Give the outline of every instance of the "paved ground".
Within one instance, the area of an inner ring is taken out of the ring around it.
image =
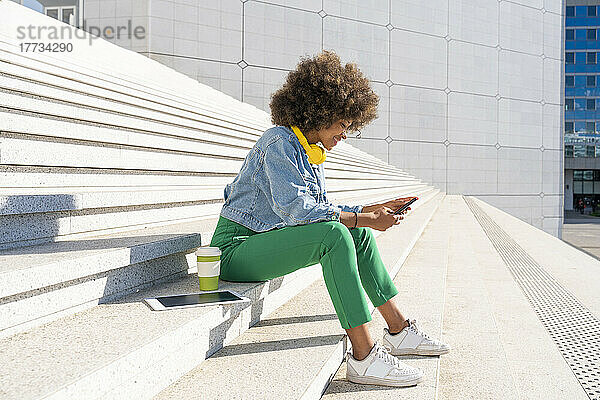
[[[565,211],[565,218],[563,228],[563,241],[567,242],[594,257],[600,260],[600,217],[594,217],[587,215],[583,215],[578,212],[572,211]]]

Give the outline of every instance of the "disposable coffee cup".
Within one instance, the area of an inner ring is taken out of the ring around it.
[[[200,290],[206,291],[218,289],[218,283],[220,272],[220,264],[221,252],[218,247],[201,247],[196,251],[198,275],[199,279]]]

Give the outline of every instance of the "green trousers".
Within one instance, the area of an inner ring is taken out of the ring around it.
[[[370,321],[371,317],[364,294],[366,292],[373,305],[377,307],[385,303],[398,293],[382,261],[371,229],[362,227],[349,229],[338,221],[326,221],[302,225],[286,227],[258,233],[230,220],[220,216],[210,246],[219,247],[222,252],[220,279],[227,281],[242,282],[263,281],[282,276],[299,269],[320,263],[322,267],[323,276],[336,313],[343,328],[347,329],[358,326]]]

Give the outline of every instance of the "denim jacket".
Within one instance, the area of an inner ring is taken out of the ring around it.
[[[323,164],[316,165],[310,164],[306,152],[291,129],[281,126],[275,126],[265,131],[255,144],[245,159],[240,171],[232,183],[225,186],[224,193],[225,202],[221,211],[222,216],[257,232],[262,232],[286,226],[301,225],[321,221],[339,221],[341,211],[358,212],[362,211],[363,206],[336,206],[327,201],[324,179]]]

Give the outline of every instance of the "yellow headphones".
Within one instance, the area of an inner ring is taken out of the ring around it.
[[[291,126],[291,128],[299,140],[300,144],[302,145],[306,152],[308,156],[310,162],[314,164],[320,164],[324,162],[326,158],[326,154],[324,149],[314,143],[309,145],[307,140],[300,130],[297,126]]]

